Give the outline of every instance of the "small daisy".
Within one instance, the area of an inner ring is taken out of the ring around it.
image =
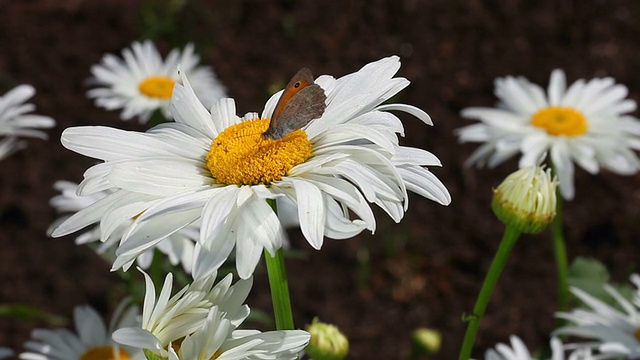
[[[203,326],[206,321],[207,314],[211,308],[215,306],[226,314],[226,318],[235,326],[241,324],[249,314],[249,307],[243,304],[252,286],[252,280],[241,280],[232,286],[232,274],[228,275],[215,285],[214,282],[217,274],[197,279],[191,284],[186,286],[171,297],[173,277],[172,273],[167,274],[161,291],[157,298],[153,282],[147,274],[140,270],[144,274],[146,287],[141,326],[137,326],[123,329],[114,334],[114,339],[124,344],[130,339],[140,336],[154,339],[155,346],[145,347],[149,349],[160,349],[166,347],[169,343],[192,333]]]
[[[186,273],[191,273],[195,249],[195,242],[198,238],[199,226],[190,225],[171,235],[153,247],[148,249],[137,258],[137,263],[141,268],[146,269],[150,266],[156,249],[166,255],[172,265],[181,264]],[[60,224],[71,217],[68,213],[74,213],[90,206],[109,195],[109,191],[100,191],[84,197],[76,195],[78,184],[67,181],[57,181],[53,187],[61,193],[50,200],[50,205],[59,213],[65,214],[54,222],[48,230],[49,235]],[[97,253],[106,255],[112,262],[115,258],[115,250],[125,231],[133,220],[123,221],[113,232],[108,235],[102,244],[96,248]],[[101,240],[101,227],[97,225],[76,237],[75,243],[79,245],[97,242]]]
[[[617,309],[577,288],[571,288],[571,292],[590,309],[575,309],[570,312],[561,312],[556,314],[557,317],[568,321],[572,324],[556,330],[554,334],[577,336],[595,340],[599,351],[611,358],[623,357],[629,359],[640,359],[640,275],[634,273],[630,279],[638,289],[631,302],[626,299],[612,286],[605,284],[604,289],[617,303]]]
[[[311,122],[304,130],[298,129],[277,140],[263,138],[281,92],[268,99],[262,116],[252,112],[241,118],[235,115],[235,102],[231,99],[224,99],[215,104],[210,112],[200,103],[186,78],[182,78],[184,86],[177,84],[173,94],[171,110],[176,122],[162,124],[143,133],[123,131],[106,127],[79,127],[66,129],[61,139],[64,146],[81,154],[105,161],[87,170],[79,189],[81,196],[109,189],[112,193],[101,203],[77,213],[54,231],[52,236],[62,236],[104,218],[114,219],[135,218],[118,250],[114,268],[128,267],[140,253],[180,229],[201,220],[199,243],[206,251],[207,263],[215,269],[223,263],[235,247],[237,271],[241,279],[251,276],[265,248],[272,255],[282,246],[283,236],[282,224],[267,201],[287,197],[296,207],[302,233],[314,248],[320,249],[325,236],[334,239],[350,238],[364,230],[374,231],[376,223],[370,203],[378,205],[398,223],[408,208],[407,189],[441,204],[449,204],[451,198],[445,186],[425,166],[441,166],[436,156],[424,150],[399,146],[397,133],[403,134],[402,123],[387,110],[405,111],[428,124],[431,120],[426,113],[413,106],[401,104],[380,105],[409,85],[408,79],[392,77],[400,68],[399,58],[394,56],[367,65],[357,72],[338,79],[324,75],[315,81],[326,93],[326,109],[321,117]]]
[[[249,308],[243,304],[253,283],[248,280],[241,280],[231,287],[231,275],[226,276],[221,282],[213,286],[215,275],[199,279],[170,298],[172,275],[168,274],[160,294],[156,299],[154,284],[145,273],[146,287],[142,326],[120,329],[114,333],[114,339],[122,344],[147,350],[159,356],[173,360],[210,359],[295,359],[309,340],[309,333],[302,331],[277,331],[261,333],[254,330],[236,330],[249,314]]]
[[[493,349],[487,350],[485,354],[485,360],[532,360],[537,358],[532,357],[528,349],[519,337],[515,336],[510,336],[511,346],[500,343]],[[595,360],[600,358],[591,355],[591,351],[588,347],[580,348],[570,353],[568,357],[565,357],[565,350],[560,340],[554,337],[550,342],[552,353],[550,360]]]
[[[141,123],[146,123],[155,110],[161,110],[165,118],[170,119],[169,105],[174,85],[178,81],[177,66],[180,65],[190,81],[196,94],[205,106],[209,107],[217,100],[226,96],[224,87],[217,79],[212,69],[208,67],[198,66],[199,56],[194,53],[194,45],[188,44],[182,52],[177,49],[172,49],[164,62],[155,46],[150,40],[142,43],[134,42],[131,47],[122,51],[122,59],[110,54],[105,54],[100,65],[95,65],[90,69],[94,77],[88,80],[93,85],[99,86],[87,92],[88,97],[95,99],[95,105],[110,110],[122,109],[121,118],[126,121],[137,115]]]
[[[35,89],[29,85],[20,85],[9,91],[4,96],[0,96],[0,135],[6,136],[0,143],[0,160],[25,147],[25,143],[16,138],[20,136],[47,139],[47,134],[37,129],[42,128],[51,128],[55,126],[55,122],[52,118],[44,116],[31,114],[26,114],[36,109],[35,105],[24,102],[35,94]]]
[[[92,308],[88,306],[77,306],[74,311],[74,322],[77,335],[66,329],[51,330],[47,329],[36,329],[32,331],[31,338],[24,345],[26,351],[20,354],[19,358],[25,360],[112,360],[144,359],[142,352],[134,348],[122,347],[113,342],[111,336],[115,330],[138,325],[138,312],[136,306],[129,306],[128,301],[124,300],[117,308],[110,323],[108,329],[99,314]]]
[[[599,173],[601,167],[622,175],[634,174],[640,167],[640,162],[634,151],[640,149],[640,121],[626,114],[636,109],[636,102],[626,98],[628,91],[626,87],[615,83],[612,78],[594,79],[587,81],[580,79],[567,88],[564,71],[556,70],[552,72],[546,96],[541,87],[521,77],[498,78],[495,82],[495,93],[500,101],[496,108],[473,107],[462,110],[462,117],[480,120],[479,124],[466,126],[457,130],[460,141],[485,143],[471,155],[467,163],[493,167],[521,152],[519,167],[532,166],[543,153],[548,152],[557,173],[563,198],[570,199],[574,198],[574,162],[591,174]]]
[[[210,311],[203,327],[191,335],[185,337],[176,352],[175,347],[169,347],[169,360],[213,359],[220,360],[246,359],[251,360],[294,360],[299,358],[301,352],[309,342],[311,336],[306,331],[298,330],[261,332],[256,330],[235,330],[228,319],[225,319],[217,307],[213,307]]]

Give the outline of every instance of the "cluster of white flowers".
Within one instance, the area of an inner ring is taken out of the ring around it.
[[[355,73],[336,79],[325,74],[313,81],[323,113],[301,129],[295,129],[275,138],[262,137],[272,117],[283,109],[275,109],[284,92],[275,93],[266,103],[260,116],[256,113],[236,116],[234,99],[223,99],[224,91],[208,68],[199,67],[191,45],[182,52],[174,49],[164,62],[151,42],[143,42],[122,51],[122,58],[107,54],[100,65],[92,67],[94,89],[87,94],[101,107],[121,110],[124,121],[136,116],[145,123],[157,109],[170,121],[143,132],[130,132],[107,127],[80,127],[65,129],[61,141],[66,148],[102,161],[86,171],[80,184],[61,180],[54,185],[60,194],[51,199],[51,205],[63,215],[48,230],[54,238],[86,229],[75,239],[78,244],[101,242],[97,249],[113,262],[113,269],[129,268],[135,260],[141,268],[148,268],[156,248],[193,275],[193,282],[171,297],[172,275],[168,274],[158,298],[151,278],[145,274],[147,288],[140,322],[96,331],[108,338],[112,335],[123,347],[104,341],[86,341],[65,353],[64,359],[84,359],[99,353],[117,358],[154,357],[165,359],[295,359],[309,342],[310,334],[300,330],[263,332],[237,329],[249,314],[249,307],[242,305],[251,287],[251,278],[264,250],[273,254],[284,245],[284,225],[297,224],[312,247],[320,250],[325,238],[346,239],[366,230],[375,231],[376,223],[370,203],[378,206],[399,223],[408,207],[408,190],[446,206],[452,200],[444,184],[426,168],[441,165],[437,157],[424,150],[399,145],[398,135],[405,135],[401,121],[389,111],[403,111],[430,125],[432,121],[424,111],[407,104],[382,104],[410,84],[405,78],[394,77],[401,64],[396,56],[370,63]],[[20,356],[25,359],[54,359],[49,341],[59,341],[41,331],[26,346],[29,351]],[[240,281],[232,286],[230,275],[214,285],[217,270],[233,252]],[[73,337],[64,330],[66,343]],[[77,328],[81,338],[86,329]],[[271,208],[276,203],[283,211]]]
[[[146,290],[141,319],[135,307],[121,303],[108,327],[91,307],[77,307],[74,316],[76,331],[35,329],[20,358],[28,360],[67,359],[257,359],[297,359],[311,337],[303,330],[261,332],[239,328],[250,312],[244,302],[252,286],[252,276],[265,250],[273,256],[284,244],[284,223],[296,223],[312,248],[321,249],[325,238],[347,239],[367,230],[373,233],[377,226],[371,204],[375,204],[398,223],[408,208],[409,191],[446,206],[452,200],[446,187],[427,167],[442,166],[435,155],[425,150],[400,146],[398,135],[404,136],[403,124],[391,111],[402,111],[431,126],[430,116],[419,108],[404,104],[383,104],[410,84],[406,78],[394,77],[401,65],[396,55],[367,64],[357,72],[339,78],[323,75],[275,93],[260,112],[237,116],[236,107],[210,68],[201,66],[192,45],[171,51],[165,61],[149,40],[124,49],[121,57],[107,55],[91,69],[94,88],[86,94],[100,107],[121,111],[123,121],[137,116],[143,124],[157,111],[169,121],[141,133],[100,126],[66,128],[60,140],[66,148],[101,162],[87,169],[80,184],[61,180],[54,185],[60,193],[50,202],[63,216],[48,230],[53,238],[84,230],[76,239],[77,244],[98,243],[97,252],[106,254],[114,270],[129,269],[136,260],[140,268],[149,268],[156,249],[193,276],[193,282],[172,295],[173,275],[169,273],[157,298],[153,281],[145,272]],[[568,87],[562,70],[553,71],[547,92],[523,78],[505,77],[496,80],[497,108],[466,108],[461,116],[482,121],[457,130],[461,142],[484,142],[467,163],[495,166],[521,152],[520,170],[496,191],[494,209],[500,218],[526,232],[540,232],[555,216],[556,178],[536,165],[548,152],[564,198],[574,198],[574,162],[592,174],[604,168],[623,175],[639,171],[640,121],[627,114],[636,108],[635,102],[626,98],[627,89],[610,78],[578,81]],[[571,335],[589,338],[592,342],[563,344],[557,337],[551,339],[552,360],[593,360],[619,357],[640,358],[640,275],[631,277],[638,290],[630,302],[609,285],[605,288],[622,310],[610,306],[578,289],[570,290],[591,309],[557,313],[571,324],[556,330],[553,335]],[[53,119],[28,114],[34,106],[22,103],[34,93],[33,87],[22,85],[0,98],[0,133],[8,137],[0,142],[0,159],[24,145],[15,136],[46,137],[35,128],[53,127]],[[264,135],[292,98],[300,107],[313,106],[323,111],[313,119],[277,119],[302,125],[284,124],[294,129]],[[485,353],[486,360],[532,360],[531,353],[518,337],[512,336],[510,345],[500,344]],[[234,254],[239,281],[232,285],[231,274],[215,284],[217,270]],[[284,219],[276,204],[284,204],[294,211]],[[9,356],[11,350],[0,348],[0,357]]]

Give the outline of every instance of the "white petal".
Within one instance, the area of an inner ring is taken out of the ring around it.
[[[287,181],[290,182],[295,190],[297,207],[298,207],[298,215],[302,232],[305,237],[314,248],[318,250],[322,246],[324,234],[324,226],[326,218],[325,207],[320,189],[311,183],[304,181],[300,181],[293,178],[288,178]]]

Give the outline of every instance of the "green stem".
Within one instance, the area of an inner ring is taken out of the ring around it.
[[[276,255],[272,257],[266,249],[264,252],[273,305],[276,326],[277,330],[294,330],[294,325],[288,283],[284,260],[283,249],[281,248],[276,251]],[[275,201],[268,200],[269,205],[277,212]]]
[[[265,255],[274,311],[277,330],[294,330],[294,324],[291,306],[288,284],[282,248],[279,248],[273,258],[265,249]]]
[[[568,277],[568,263],[567,259],[566,248],[563,231],[562,202],[562,196],[558,190],[557,197],[557,204],[556,215],[552,224],[552,232],[554,251],[558,276],[558,311],[567,311],[569,294],[567,276]]]
[[[468,324],[459,358],[459,360],[466,360],[470,359],[471,354],[476,335],[480,322],[485,311],[496,283],[505,265],[509,255],[516,241],[521,233],[513,227],[507,226],[502,240],[491,264],[482,286],[472,314],[465,317]]]

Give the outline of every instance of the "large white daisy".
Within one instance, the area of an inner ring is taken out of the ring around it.
[[[142,42],[134,42],[131,47],[122,50],[122,59],[112,54],[106,54],[99,65],[94,65],[91,69],[93,76],[88,82],[98,87],[87,92],[87,96],[94,99],[97,106],[110,110],[122,109],[121,118],[126,121],[137,115],[141,123],[146,123],[155,110],[161,110],[165,118],[170,119],[169,104],[174,85],[179,79],[176,70],[178,63],[187,75],[198,98],[208,107],[226,94],[224,87],[218,80],[210,67],[198,66],[199,56],[195,54],[193,44],[188,44],[183,50],[173,49],[164,61],[153,43],[149,40]]]
[[[526,346],[519,337],[515,336],[510,337],[511,346],[500,343],[496,345],[495,349],[490,349],[485,352],[485,360],[533,360],[538,358],[533,357]],[[591,349],[588,347],[583,347],[569,353],[567,358],[565,355],[565,350],[560,339],[553,337],[550,342],[552,353],[550,360],[593,360],[600,359],[600,357],[592,355]]]
[[[571,292],[586,305],[589,309],[575,309],[570,312],[562,312],[555,314],[559,318],[568,320],[570,324],[555,331],[558,335],[571,335],[590,339],[596,341],[599,351],[611,358],[640,359],[640,278],[639,274],[633,274],[630,279],[636,287],[636,291],[631,302],[626,299],[612,286],[605,284],[603,289],[616,301],[618,309],[577,288],[570,288]]]
[[[191,273],[195,249],[195,243],[199,235],[199,228],[198,224],[192,224],[172,234],[140,255],[137,259],[137,263],[141,268],[146,269],[150,266],[156,249],[167,257],[170,263],[175,266],[181,264],[186,273]],[[111,191],[101,191],[82,197],[77,195],[77,184],[69,181],[57,181],[53,187],[61,193],[50,199],[50,205],[59,213],[64,214],[54,222],[48,230],[49,235],[60,224],[65,221],[74,213],[83,209],[106,197]],[[97,253],[105,256],[112,261],[115,259],[115,250],[133,219],[122,223],[106,237],[101,237],[101,230],[99,225],[91,227],[76,237],[75,243],[79,245],[90,244],[103,240],[100,246],[94,247]]]
[[[570,199],[574,198],[574,162],[591,174],[598,173],[601,167],[619,174],[631,175],[640,169],[640,162],[634,151],[640,149],[640,121],[626,114],[636,109],[636,102],[626,98],[628,91],[625,86],[618,84],[611,78],[598,78],[587,81],[580,79],[567,88],[564,71],[553,70],[546,95],[542,88],[522,77],[508,77],[495,79],[495,93],[499,100],[497,108],[472,107],[461,110],[462,117],[480,120],[481,123],[462,127],[457,132],[461,142],[484,142],[472,155],[466,163],[493,167],[518,154],[522,154],[519,163],[520,167],[534,165],[539,157],[546,152],[550,152],[550,158],[557,172],[563,198]]]
[[[230,274],[214,286],[215,275],[198,279],[171,297],[172,275],[168,273],[161,292],[156,299],[153,281],[145,273],[146,289],[141,326],[120,329],[114,333],[113,338],[121,344],[147,350],[161,357],[173,360],[212,359],[294,359],[309,341],[310,335],[304,331],[276,331],[263,333],[253,330],[237,330],[238,326],[249,316],[249,308],[243,304],[253,283],[249,280],[242,280],[231,286],[232,278]]]
[[[409,85],[408,79],[392,77],[400,67],[399,58],[394,56],[367,65],[357,72],[338,79],[324,75],[315,81],[326,93],[326,109],[320,118],[280,139],[275,140],[262,138],[281,92],[269,98],[261,115],[250,113],[241,118],[235,114],[235,102],[231,99],[224,99],[215,104],[210,112],[200,103],[186,78],[174,90],[171,110],[176,122],[160,125],[144,133],[123,131],[106,127],[79,127],[66,129],[61,139],[64,146],[81,154],[105,161],[87,170],[78,190],[82,196],[106,190],[113,192],[101,201],[76,213],[53,232],[53,236],[65,235],[99,220],[103,226],[136,217],[123,238],[114,267],[129,266],[138,255],[171,234],[197,221],[202,221],[199,242],[204,249],[196,259],[215,269],[221,265],[235,247],[238,274],[244,279],[252,275],[264,248],[272,254],[282,246],[282,224],[266,200],[285,197],[296,205],[302,233],[314,248],[321,249],[324,237],[343,239],[351,237],[366,229],[374,232],[376,223],[370,203],[375,203],[397,222],[401,220],[408,206],[407,189],[446,206],[451,200],[447,188],[424,166],[441,166],[436,156],[424,150],[399,146],[397,133],[403,134],[402,123],[387,110],[405,111],[430,125],[430,119],[424,111],[406,104],[381,104]]]
[[[0,142],[0,160],[25,147],[26,145],[23,141],[19,141],[17,137],[33,137],[43,139],[47,139],[47,134],[37,129],[50,128],[55,127],[55,121],[49,117],[38,115],[28,114],[35,110],[35,105],[25,102],[35,94],[35,89],[29,85],[20,85],[7,92],[4,96],[0,96],[0,136],[5,136]]]
[[[32,331],[31,338],[24,345],[26,351],[20,354],[19,358],[25,360],[83,360],[87,359],[100,360],[123,360],[136,359],[141,360],[145,358],[142,352],[136,348],[119,346],[111,338],[114,331],[121,328],[136,326],[138,313],[137,307],[129,306],[129,302],[125,300],[117,308],[108,327],[97,312],[89,306],[77,306],[74,310],[74,321],[76,334],[66,329],[36,329]]]

